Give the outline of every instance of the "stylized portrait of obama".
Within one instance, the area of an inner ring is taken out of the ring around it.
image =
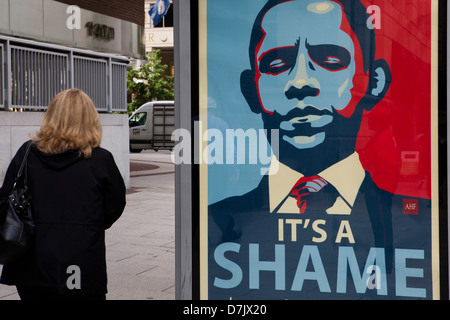
[[[328,1],[324,2],[308,1],[269,1],[255,21],[249,48],[251,69],[242,73],[242,91],[253,111],[261,113],[266,129],[279,129],[279,160],[286,168],[307,176],[315,175],[354,154],[357,135],[364,110],[370,110],[384,95],[389,87],[390,77],[389,68],[384,60],[375,60],[374,30],[368,27],[366,10],[359,1]],[[362,168],[360,172],[359,180],[352,183],[362,183]],[[342,198],[350,204],[353,200]],[[347,7],[348,15],[342,10]],[[345,161],[358,161],[354,158]],[[297,173],[293,176],[300,178]],[[287,175],[293,177],[292,172]]]
[[[241,73],[241,91],[252,111],[260,114],[268,134],[275,128],[279,133],[279,154],[274,157],[269,174],[263,177],[258,187],[244,195],[231,197],[209,206],[209,294],[211,298],[270,299],[325,299],[329,298],[360,299],[431,298],[430,201],[417,198],[419,213],[415,216],[402,215],[402,207],[406,197],[393,194],[378,187],[361,164],[355,147],[364,111],[370,111],[386,95],[392,78],[389,67],[384,59],[375,59],[375,36],[366,9],[359,1],[269,0],[255,19],[249,45],[249,68]],[[414,276],[408,277],[410,270],[402,263],[407,260],[414,265]],[[375,273],[376,287],[368,288],[369,279]],[[366,273],[369,266],[375,266],[370,272]]]

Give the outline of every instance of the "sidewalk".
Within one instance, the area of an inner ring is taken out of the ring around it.
[[[130,187],[127,192],[127,205],[122,216],[106,233],[106,245],[108,276],[108,300],[175,300],[175,239],[174,230],[175,226],[174,201],[174,168],[168,151],[145,151],[139,154],[130,154]],[[0,285],[0,300],[18,300],[19,298],[14,287]]]

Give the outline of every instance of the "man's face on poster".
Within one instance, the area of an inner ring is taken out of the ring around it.
[[[322,144],[326,141],[333,140],[339,126],[345,126],[355,113],[356,106],[366,90],[368,81],[364,74],[360,48],[339,3],[331,1],[288,1],[275,6],[265,13],[261,26],[264,34],[255,51],[255,83],[264,119],[275,121],[280,131],[280,139],[298,149],[310,149]]]

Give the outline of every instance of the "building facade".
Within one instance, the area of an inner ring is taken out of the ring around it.
[[[145,41],[145,52],[148,53],[158,49],[161,51],[162,63],[167,65],[168,67],[167,71],[169,75],[174,76],[174,31],[173,0],[170,1],[171,4],[166,14],[161,22],[155,26],[149,14],[148,13],[150,9],[157,2],[154,0],[145,0],[145,33],[144,37]]]
[[[71,1],[35,0],[0,0],[0,88],[0,133],[3,138],[0,142],[0,181],[2,180],[10,160],[20,145],[39,128],[44,112],[53,96],[65,89],[74,87],[82,89],[91,97],[99,112],[104,131],[103,146],[112,152],[127,184],[129,183],[128,128],[126,83],[126,71],[128,67],[145,58],[143,0],[101,0],[97,1],[75,0]]]

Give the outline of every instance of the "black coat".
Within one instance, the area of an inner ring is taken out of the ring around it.
[[[125,187],[123,179],[110,152],[101,148],[94,148],[91,159],[86,159],[76,151],[69,151],[55,155],[48,155],[41,152],[33,144],[28,160],[28,169],[29,191],[32,198],[32,210],[35,222],[35,241],[28,254],[21,260],[4,266],[0,282],[6,284],[13,285],[49,287],[57,290],[61,293],[68,290],[66,282],[73,273],[68,267],[74,265],[79,267],[81,284],[80,293],[102,294],[107,292],[107,276],[105,252],[105,232],[121,215],[125,206]],[[0,198],[7,197],[12,188],[15,176],[25,152],[26,143],[19,150],[9,165],[2,188],[0,190]]]

